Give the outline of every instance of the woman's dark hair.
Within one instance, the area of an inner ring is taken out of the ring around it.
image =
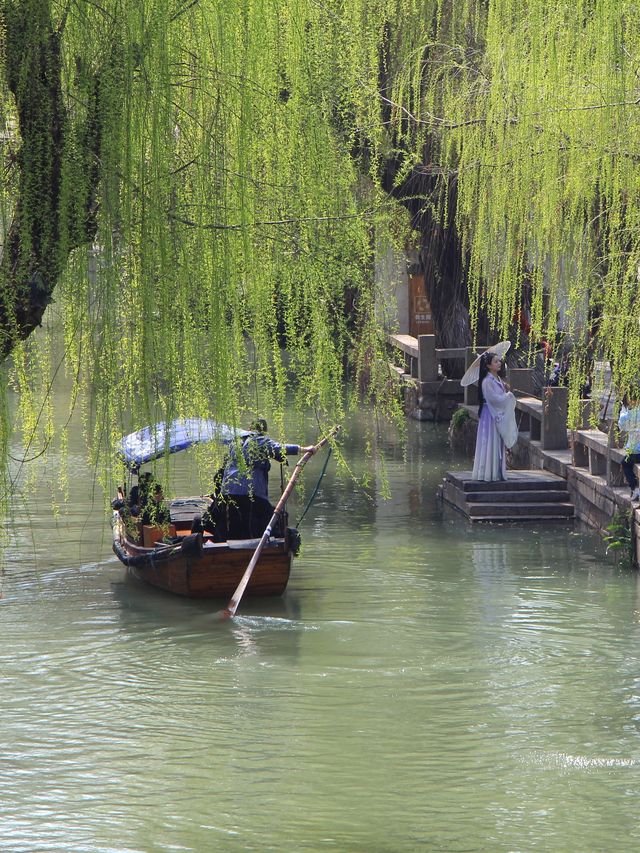
[[[482,390],[482,382],[489,372],[488,367],[494,357],[497,353],[490,351],[483,353],[480,359],[478,385],[478,400],[479,402],[478,413],[479,418],[484,404],[484,398]]]

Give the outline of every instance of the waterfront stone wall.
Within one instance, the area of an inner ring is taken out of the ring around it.
[[[629,488],[620,475],[619,466],[622,451],[612,446],[610,437],[597,430],[588,429],[566,432],[566,448],[544,448],[541,430],[537,439],[531,438],[531,432],[520,431],[517,443],[509,452],[508,460],[510,469],[532,470],[544,470],[566,479],[570,499],[574,506],[576,518],[603,534],[616,516],[625,515],[630,517],[636,565],[640,566],[640,507],[633,507],[630,501]],[[471,421],[477,423],[477,407],[467,406]],[[468,454],[472,456],[474,447],[467,442]],[[640,474],[640,465],[636,470]]]
[[[607,434],[589,427],[587,417],[594,401],[584,400],[584,429],[567,430],[567,411],[568,389],[563,387],[543,387],[539,397],[532,393],[532,369],[509,370],[508,379],[517,396],[516,413],[519,431],[518,443],[509,452],[509,468],[518,470],[537,469],[548,471],[566,479],[577,519],[603,532],[620,513],[630,516],[634,539],[634,553],[640,566],[640,510],[632,507],[620,464],[624,452],[614,444],[613,429]],[[469,412],[471,421],[477,421],[477,390],[473,384],[462,389],[459,378],[449,378],[442,369],[453,362],[467,368],[479,351],[471,348],[452,350],[436,349],[434,335],[411,336],[398,334],[387,338],[403,365],[390,364],[391,373],[399,382],[407,416],[423,421],[450,421],[456,409],[462,406]],[[472,456],[476,426],[466,423],[458,436],[450,430],[450,441],[453,447]]]

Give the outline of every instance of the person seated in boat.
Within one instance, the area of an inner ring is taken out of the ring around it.
[[[164,503],[164,494],[161,484],[155,481],[151,472],[146,472],[140,475],[137,485],[132,487],[129,496],[129,513],[144,525],[161,526],[170,522],[170,514]]]
[[[143,525],[152,525],[158,527],[170,524],[170,512],[168,508],[164,503],[165,499],[162,486],[158,483],[154,483],[148,494],[148,498],[142,510],[141,519]]]
[[[152,472],[145,472],[138,475],[138,483],[132,487],[129,493],[127,502],[128,508],[132,515],[139,515],[141,507],[146,503],[149,486],[153,477]]]
[[[207,531],[213,533],[216,542],[231,539],[258,538],[262,535],[274,512],[274,506],[270,503],[268,493],[268,475],[272,459],[282,463],[286,456],[313,451],[315,447],[292,444],[280,444],[267,435],[267,421],[261,417],[251,424],[251,434],[230,447],[226,460],[218,492],[214,494],[211,506],[202,516],[201,525]],[[277,535],[283,531],[273,532]]]

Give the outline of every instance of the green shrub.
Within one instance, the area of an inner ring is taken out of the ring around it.
[[[621,511],[614,515],[610,524],[604,528],[605,532],[603,538],[606,544],[606,550],[608,554],[611,551],[616,552],[616,560],[618,565],[626,567],[631,567],[634,563],[632,524],[632,513]]]
[[[452,431],[457,431],[461,429],[463,425],[470,417],[469,411],[465,408],[461,407],[454,411],[451,420],[451,427]]]

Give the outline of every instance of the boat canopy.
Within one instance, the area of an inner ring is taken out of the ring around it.
[[[241,431],[227,425],[208,419],[189,418],[191,419],[177,419],[168,424],[164,422],[146,427],[126,436],[121,440],[119,451],[129,469],[135,471],[143,464],[164,455],[166,452],[173,453],[184,450],[198,443],[216,441],[227,444],[237,438],[241,439],[251,434],[249,431]]]

